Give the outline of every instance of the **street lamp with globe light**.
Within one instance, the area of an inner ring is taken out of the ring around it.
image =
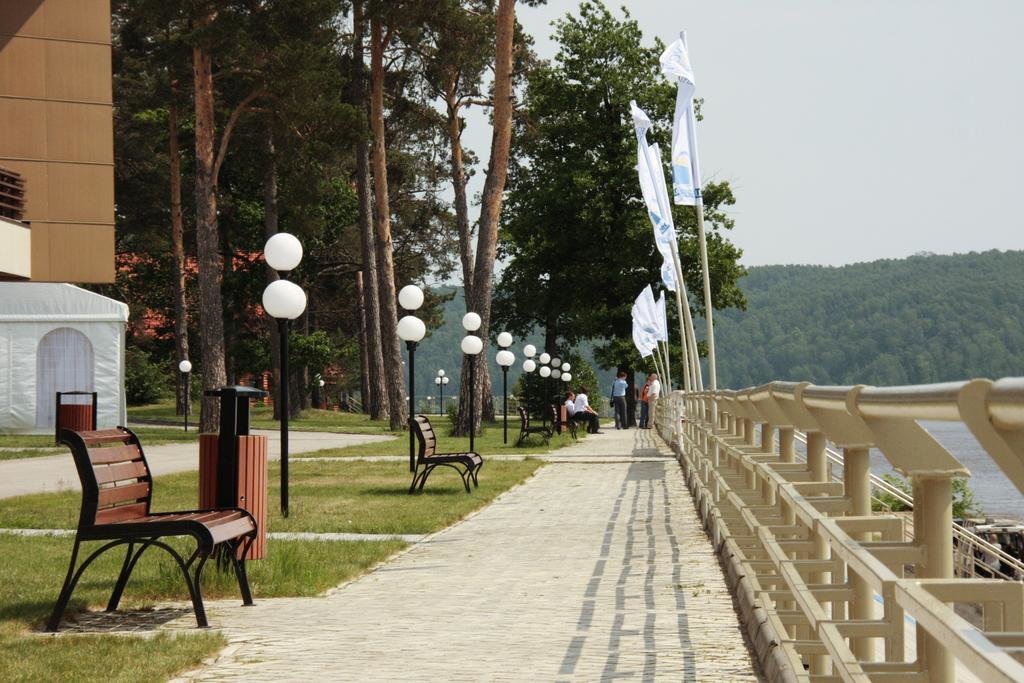
[[[472,333],[479,329],[481,325],[481,317],[474,312],[469,312],[463,317],[462,322],[464,328],[469,333],[462,340],[460,346],[463,353],[471,357],[469,361],[469,426],[470,452],[474,451],[475,421],[475,372],[476,356],[483,351],[483,343],[481,339]]]
[[[507,444],[508,409],[507,394],[507,376],[509,367],[515,363],[515,357],[513,353],[506,348],[511,345],[513,341],[512,335],[507,332],[502,332],[497,336],[497,341],[501,349],[496,355],[496,361],[502,369],[503,377],[503,443]]]
[[[288,442],[289,390],[288,347],[290,322],[300,316],[306,308],[307,300],[304,289],[287,279],[288,274],[298,266],[302,259],[303,251],[300,241],[289,233],[276,233],[267,240],[264,249],[264,257],[267,264],[279,274],[280,278],[268,284],[262,295],[262,305],[267,314],[278,320],[280,340],[280,357],[281,381],[278,390],[281,424],[280,430],[281,472],[281,512],[284,517],[288,517]]]
[[[415,420],[415,353],[418,342],[422,340],[426,332],[425,323],[414,315],[410,314],[405,316],[398,321],[397,332],[399,338],[406,342],[408,353],[408,379],[409,405],[408,409],[409,445],[409,461],[410,471],[416,472],[415,455],[415,437],[413,425]],[[402,308],[411,312],[419,308],[424,300],[423,292],[418,286],[409,284],[402,288],[398,295],[398,301]]]
[[[189,360],[185,359],[179,363],[178,368],[182,376],[184,400],[183,401],[184,431],[188,432],[188,418],[190,410],[190,383],[189,374],[192,369],[192,365]]]

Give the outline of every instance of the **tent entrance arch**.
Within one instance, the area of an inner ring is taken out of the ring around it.
[[[81,331],[68,327],[60,327],[46,334],[39,342],[37,349],[36,380],[36,428],[52,428],[55,423],[55,392],[76,391],[93,392],[94,384],[95,361],[92,343]],[[69,397],[69,399],[81,399],[85,397]]]

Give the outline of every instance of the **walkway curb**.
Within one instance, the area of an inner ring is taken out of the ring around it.
[[[676,455],[697,511],[709,536],[739,609],[739,614],[763,671],[772,682],[795,683],[800,679],[780,647],[781,638],[767,618],[767,614],[758,601],[755,588],[748,578],[739,558],[738,550],[729,538],[721,520],[714,513],[714,508],[705,504],[704,498],[708,493],[691,473],[688,462],[676,443],[668,442]]]

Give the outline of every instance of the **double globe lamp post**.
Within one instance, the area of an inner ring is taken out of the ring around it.
[[[528,385],[529,375],[535,371],[537,366],[536,361],[532,358],[536,355],[536,350],[535,346],[531,344],[527,344],[523,350],[524,355],[526,359],[523,364],[522,368],[526,376],[523,378],[524,396],[523,395],[526,414],[529,418],[529,402]]]
[[[482,322],[480,316],[474,312],[470,312],[463,315],[462,324],[468,334],[463,338],[460,345],[463,353],[471,357],[469,361],[469,434],[470,441],[469,450],[474,452],[475,420],[475,372],[476,356],[483,351],[483,341],[473,333],[480,329]]]
[[[397,332],[399,338],[405,341],[408,353],[408,395],[409,405],[408,409],[409,445],[409,461],[410,471],[415,471],[416,467],[415,457],[415,438],[413,425],[415,421],[415,353],[417,345],[424,337],[426,332],[425,323],[413,314],[423,304],[424,298],[423,291],[415,285],[407,285],[400,290],[398,297],[399,305],[409,313],[398,321]]]
[[[496,362],[502,368],[503,378],[503,443],[508,444],[508,412],[507,389],[507,376],[509,368],[515,361],[515,355],[507,349],[513,342],[513,338],[511,334],[507,332],[502,332],[497,337],[497,342],[500,349],[496,355]]]
[[[440,394],[439,398],[438,415],[444,415],[444,388],[449,382],[449,378],[445,374],[445,370],[439,368],[437,375],[434,379],[435,384],[438,386]]]
[[[281,512],[283,517],[288,517],[288,431],[289,409],[289,378],[288,355],[290,322],[300,316],[306,308],[307,300],[304,290],[297,284],[288,280],[286,275],[300,264],[303,253],[301,243],[292,234],[278,232],[267,240],[264,250],[264,257],[268,265],[278,273],[279,279],[267,285],[262,296],[262,305],[267,314],[278,320],[280,339],[280,362],[281,380],[278,389],[281,421],[280,432],[281,468]]]

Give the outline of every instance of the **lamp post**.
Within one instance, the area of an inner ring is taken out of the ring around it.
[[[178,366],[179,371],[182,375],[183,388],[184,392],[184,408],[183,412],[184,416],[184,431],[188,432],[188,417],[190,410],[190,385],[189,374],[192,369],[192,365],[190,361],[186,359],[180,362]]]
[[[438,369],[435,379],[435,384],[439,386],[440,395],[439,400],[439,406],[438,415],[444,415],[444,402],[443,400],[444,396],[443,392],[446,385],[448,384],[449,380],[445,375],[445,369]]]
[[[270,317],[277,318],[280,338],[280,357],[281,379],[278,389],[281,419],[280,434],[281,470],[281,512],[284,517],[288,517],[288,444],[289,388],[288,349],[290,322],[300,316],[306,308],[307,301],[305,292],[300,286],[287,279],[288,273],[296,268],[302,259],[303,252],[301,244],[293,235],[286,233],[277,233],[267,240],[264,250],[264,257],[268,265],[278,273],[280,279],[268,284],[262,295],[263,307]]]
[[[496,361],[502,369],[503,375],[503,443],[507,444],[508,421],[507,380],[508,368],[515,362],[515,355],[507,349],[513,343],[513,338],[511,334],[507,332],[501,332],[497,338],[497,342],[501,349],[496,356]]]
[[[469,312],[463,317],[462,322],[464,328],[469,334],[463,338],[460,345],[463,352],[467,355],[471,356],[469,364],[469,422],[470,452],[474,451],[475,419],[475,358],[483,349],[483,343],[481,339],[472,333],[478,330],[482,323],[480,316],[474,312]]]
[[[523,365],[523,370],[526,375],[523,379],[524,389],[524,395],[523,397],[527,416],[529,416],[528,386],[529,375],[533,373],[536,369],[536,361],[533,359],[536,354],[536,347],[531,344],[526,344],[523,349],[523,354],[526,359]]]
[[[415,458],[415,438],[413,426],[415,419],[415,353],[418,342],[422,340],[425,335],[426,329],[424,322],[410,313],[416,310],[422,305],[424,298],[422,290],[414,285],[407,285],[400,290],[398,296],[399,304],[411,314],[405,316],[398,321],[397,330],[399,338],[406,342],[408,353],[408,370],[409,414],[408,418],[409,434],[409,459],[410,471],[415,471],[416,467]]]

